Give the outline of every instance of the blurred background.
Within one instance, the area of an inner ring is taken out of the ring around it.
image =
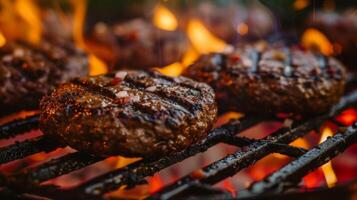
[[[89,55],[92,75],[100,74],[114,69],[135,67],[139,68],[160,67],[164,73],[175,76],[180,74],[183,69],[194,61],[200,54],[227,50],[230,46],[253,41],[276,42],[281,41],[291,44],[298,44],[303,47],[319,51],[326,55],[333,55],[339,57],[346,65],[352,69],[356,67],[355,55],[357,43],[357,2],[353,0],[336,1],[332,0],[274,0],[268,1],[260,0],[195,0],[133,0],[129,1],[99,0],[1,0],[0,25],[0,46],[6,40],[20,39],[36,43],[43,39],[66,38],[71,39],[79,47],[85,50]]]
[[[237,45],[249,42],[259,45],[281,42],[320,52],[325,55],[337,56],[352,72],[357,70],[356,52],[357,48],[357,0],[336,1],[332,0],[185,0],[129,0],[125,1],[111,0],[0,0],[0,47],[11,41],[22,40],[36,45],[45,40],[58,40],[64,43],[72,43],[87,53],[90,66],[90,75],[97,75],[124,68],[142,69],[156,68],[167,75],[177,76],[203,53],[231,51]],[[146,195],[156,191],[166,183],[222,157],[235,149],[220,146],[182,164],[181,168],[171,168],[150,178],[146,190],[138,190]],[[289,161],[287,157],[273,155],[262,160],[259,164],[247,169],[230,180],[221,182],[222,187],[230,191],[236,188],[244,188],[252,182],[263,178]],[[104,171],[122,167],[137,160],[115,157],[78,172],[74,175],[68,175],[55,180],[54,183],[66,187],[87,180]],[[341,156],[333,162],[338,181],[344,182],[357,177],[355,148]],[[304,178],[304,185],[308,188],[314,188],[325,184],[333,186],[337,181],[331,166],[327,169],[320,169]],[[297,140],[296,146],[308,148],[318,144],[326,136],[331,136],[332,132],[326,129],[321,137],[316,134]],[[36,161],[43,161],[53,156],[57,156],[71,150],[53,151],[49,157],[44,153],[36,154],[26,159],[28,166]],[[278,125],[267,123],[245,134],[250,136],[254,133],[263,133],[256,138],[264,137],[265,132],[269,132]],[[349,109],[343,114],[340,121],[349,124],[356,120],[356,109]],[[229,113],[219,119],[217,125],[225,123],[228,119],[241,117],[240,113]],[[3,169],[11,171],[26,165],[21,162],[12,164]],[[115,193],[129,195],[122,188]],[[136,190],[130,194],[138,196],[142,195]],[[332,174],[334,178],[325,181]]]

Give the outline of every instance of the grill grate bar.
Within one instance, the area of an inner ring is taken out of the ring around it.
[[[133,186],[143,181],[145,177],[152,175],[158,171],[183,160],[198,153],[205,151],[209,148],[218,143],[222,141],[227,135],[232,136],[244,130],[261,121],[260,119],[247,118],[241,121],[234,120],[223,126],[219,128],[214,129],[208,136],[204,141],[199,144],[193,145],[187,149],[181,152],[160,159],[155,161],[150,161],[144,160],[138,161],[127,166],[127,167],[116,170],[98,177],[74,189],[74,193],[78,195],[86,194],[95,195],[100,195],[107,192],[117,189],[121,186],[126,185],[129,187]]]
[[[303,148],[291,146],[286,144],[275,143],[271,145],[272,150],[276,153],[278,153],[292,157],[296,157],[295,158],[302,156],[305,152],[306,154],[307,150]]]
[[[39,124],[38,122],[39,116],[40,115],[32,115],[34,116],[27,117],[23,119],[18,119],[2,125],[0,127],[0,139],[5,139],[16,136],[16,135],[24,133],[34,129],[38,128]]]
[[[189,148],[181,152],[155,160],[142,160],[129,165],[126,167],[105,174],[91,180],[75,188],[64,191],[57,189],[47,195],[46,196],[69,195],[84,198],[91,196],[96,196],[116,189],[124,185],[131,187],[143,182],[145,177],[149,176],[169,166],[206,150],[219,142],[246,148],[219,160],[191,175],[185,177],[155,194],[152,198],[157,198],[164,199],[173,197],[195,184],[213,184],[229,176],[233,175],[242,169],[271,153],[281,153],[292,157],[296,157],[300,160],[310,153],[314,149],[318,157],[311,159],[306,159],[300,164],[301,168],[297,167],[290,169],[291,174],[287,175],[279,171],[274,175],[287,180],[285,184],[298,177],[296,175],[304,176],[311,167],[317,167],[344,150],[347,146],[356,141],[356,123],[353,132],[351,126],[344,135],[340,134],[336,134],[337,139],[330,139],[320,145],[321,147],[310,150],[294,147],[287,144],[315,129],[318,129],[321,124],[338,113],[344,108],[357,102],[357,91],[342,98],[339,104],[336,105],[329,114],[317,117],[306,122],[295,122],[293,127],[284,127],[272,134],[261,140],[256,140],[243,137],[235,136],[235,134],[248,128],[257,123],[261,122],[263,119],[247,117],[241,121],[236,120],[232,121],[221,127],[213,130],[204,141],[199,144],[193,145]],[[75,152],[53,160],[38,166],[35,168],[31,168],[22,173],[14,175],[1,182],[11,184],[20,191],[26,191],[26,184],[37,183],[68,173],[99,161],[104,158],[93,157],[84,153]],[[24,157],[28,155],[43,151],[51,151],[57,148],[57,144],[52,143],[43,136],[5,147],[0,148],[0,163],[4,163]],[[12,126],[14,131],[16,134],[16,127]],[[1,130],[5,126],[0,126]],[[38,121],[35,118],[33,122]],[[37,122],[33,124],[36,127]],[[6,132],[10,134],[11,130]]]
[[[15,174],[9,177],[7,181],[7,185],[13,185],[17,187],[24,187],[28,186],[32,189],[32,185],[57,177],[87,166],[100,161],[105,158],[96,157],[89,154],[84,153],[80,152],[75,152],[63,156],[59,158],[51,160],[43,164],[33,168],[30,168],[25,171],[21,173]]]
[[[278,171],[272,174],[263,180],[258,182],[254,184],[247,190],[239,192],[240,197],[251,197],[263,194],[279,193],[283,191],[287,188],[297,184],[306,174],[312,171],[318,167],[324,164],[340,153],[344,151],[347,147],[357,142],[357,121],[352,126],[348,127],[343,133],[339,133],[334,136],[327,139],[327,140],[310,150],[302,156],[286,165]]]
[[[253,144],[249,145],[247,149],[231,154],[224,158],[215,162],[204,168],[199,171],[200,177],[189,175],[179,180],[173,184],[168,186],[151,197],[154,199],[169,199],[174,197],[185,189],[181,187],[186,187],[187,183],[189,185],[194,182],[198,182],[204,184],[213,184],[218,182],[226,178],[235,174],[242,169],[250,165],[271,153],[273,153],[273,148],[271,148],[271,144],[276,143],[283,143],[281,142],[289,143],[301,136],[305,135],[316,127],[316,121],[310,121],[300,125],[294,125],[297,127],[292,129],[286,128],[282,128],[275,132],[273,137],[268,136],[265,140],[261,141],[254,142]],[[324,120],[319,120],[318,123],[321,124]]]
[[[54,150],[59,147],[47,138],[43,136],[38,137],[30,139],[24,141],[20,143],[15,143],[15,144],[0,148],[0,164],[2,164],[15,160],[40,152],[49,152]]]

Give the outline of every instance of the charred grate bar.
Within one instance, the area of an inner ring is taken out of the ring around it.
[[[14,120],[14,121],[7,123],[1,126],[0,127],[0,139],[5,139],[16,136],[16,135],[38,128],[39,122],[38,124],[39,115],[32,115],[34,116],[27,117],[23,119]]]
[[[343,151],[349,146],[357,142],[357,121],[352,126],[348,127],[345,131],[339,133],[332,137],[310,150],[300,157],[269,176],[263,180],[255,183],[247,190],[243,191],[239,193],[239,197],[251,197],[260,195],[264,194],[279,193],[292,186],[294,186],[308,173],[312,171],[318,167],[324,164]]]
[[[69,190],[64,190],[40,186],[39,183],[66,174],[105,159],[96,157],[80,152],[68,154],[45,163],[33,168],[29,168],[22,172],[8,176],[0,176],[0,187],[9,194],[13,191],[27,195],[31,194],[55,198],[73,198],[77,199],[92,198],[97,198],[107,192],[112,191],[122,186],[133,187],[144,182],[146,177],[185,159],[204,151],[220,142],[244,148],[215,162],[208,166],[164,188],[149,198],[158,199],[166,199],[179,196],[195,188],[205,191],[210,190],[216,196],[223,196],[227,197],[227,193],[214,192],[209,186],[234,174],[264,157],[272,153],[280,153],[297,159],[265,179],[265,181],[257,182],[245,191],[245,197],[253,197],[261,194],[285,191],[287,185],[291,186],[295,184],[312,169],[324,164],[349,146],[356,142],[356,124],[346,129],[343,134],[338,134],[311,150],[290,146],[289,143],[313,130],[318,128],[322,123],[336,115],[345,108],[357,103],[357,92],[353,92],[343,98],[328,114],[305,121],[297,121],[290,127],[284,127],[263,139],[257,140],[236,136],[240,132],[247,129],[265,119],[261,119],[248,117],[230,122],[225,125],[210,132],[208,137],[199,144],[194,145],[184,151],[176,153],[168,157],[163,157],[157,160],[140,160],[125,167],[102,175]],[[52,142],[43,135],[23,142],[0,148],[0,163],[6,163],[42,151],[51,151],[62,146]],[[0,127],[1,138],[6,138],[14,136],[38,127],[38,115],[6,124]],[[277,186],[282,190],[276,190]],[[262,189],[256,191],[257,187]]]

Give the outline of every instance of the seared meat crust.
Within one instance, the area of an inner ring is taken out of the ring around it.
[[[86,75],[88,72],[86,55],[69,44],[52,43],[44,41],[37,46],[22,42],[10,42],[0,48],[0,115],[4,115],[24,109],[34,109],[38,107],[40,98],[48,92],[52,90],[61,83],[65,82],[75,77]]]
[[[185,76],[192,78],[198,81],[204,82],[213,87],[215,91],[219,109],[220,111],[233,110],[249,113],[263,114],[288,113],[308,114],[309,115],[322,113],[328,111],[331,106],[338,101],[344,91],[345,79],[345,72],[344,68],[336,59],[316,54],[296,48],[278,47],[267,47],[263,49],[259,49],[249,45],[237,48],[234,52],[225,54],[215,53],[209,55],[205,55],[200,58],[184,72]]]
[[[196,82],[184,77],[171,78],[156,72],[132,71],[120,71],[111,74],[92,77],[80,78],[60,86],[50,95],[42,99],[41,106],[40,127],[43,132],[54,137],[76,149],[99,155],[122,155],[130,157],[154,157],[168,154],[172,151],[176,152],[204,139],[214,123],[217,110],[213,90],[206,84]]]

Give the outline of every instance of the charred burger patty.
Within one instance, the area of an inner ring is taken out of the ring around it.
[[[37,46],[32,45],[24,42],[10,42],[0,48],[0,115],[6,114],[24,109],[37,109],[40,98],[60,84],[69,80],[72,78],[86,75],[88,72],[86,55],[69,44],[56,44],[44,41]]]
[[[215,89],[218,106],[221,111],[228,110],[234,110],[249,113],[268,114],[281,113],[315,114],[326,112],[341,96],[344,90],[345,80],[345,72],[344,68],[338,61],[331,57],[327,57],[297,48],[293,48],[272,46],[261,49],[248,45],[238,48],[232,53],[225,53],[227,54],[216,53],[205,55],[200,58],[184,72],[185,76],[207,83]]]
[[[216,116],[217,109],[213,90],[206,84],[196,82],[184,77],[171,78],[156,72],[132,71],[118,71],[118,72],[106,75],[76,79],[69,83],[63,84],[51,94],[43,98],[40,105],[41,109],[40,126],[43,132],[54,137],[76,149],[90,152],[99,155],[122,155],[132,157],[150,157],[164,155],[174,151],[180,151],[192,144],[202,140],[211,128]]]

